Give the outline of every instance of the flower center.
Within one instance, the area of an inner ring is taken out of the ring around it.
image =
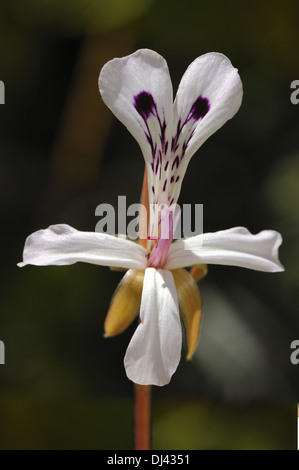
[[[181,209],[175,216],[173,207],[167,207],[165,211],[159,217],[160,235],[158,236],[151,235],[147,237],[150,240],[154,241],[154,245],[150,254],[148,261],[148,266],[153,267],[157,269],[164,267],[169,249],[174,236],[177,225],[181,214]]]

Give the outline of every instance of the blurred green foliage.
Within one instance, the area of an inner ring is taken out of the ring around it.
[[[0,337],[6,347],[6,365],[0,367],[0,448],[131,448],[132,385],[126,378],[122,362],[127,345],[136,325],[119,337],[107,340],[102,336],[105,313],[121,274],[100,267],[82,264],[68,267],[18,268],[25,238],[31,232],[54,223],[64,222],[83,230],[94,230],[97,221],[93,213],[100,202],[117,203],[117,195],[127,195],[128,204],[139,200],[143,171],[142,153],[130,135],[102,104],[97,87],[98,72],[108,59],[128,54],[141,47],[154,48],[167,59],[175,89],[188,64],[200,54],[213,50],[225,53],[238,68],[244,85],[244,101],[238,114],[209,140],[192,159],[179,202],[204,203],[204,229],[209,232],[243,224],[253,232],[268,228],[279,230],[283,236],[281,259],[286,272],[273,275],[223,267],[212,267],[202,285],[204,316],[199,348],[191,364],[183,361],[168,387],[154,390],[154,448],[236,448],[295,448],[294,405],[299,399],[298,367],[290,363],[290,341],[299,338],[298,241],[299,152],[298,147],[299,107],[290,103],[290,83],[298,78],[299,6],[297,0],[202,2],[197,1],[117,0],[80,1],[56,0],[2,0],[0,7],[0,78],[5,84],[6,105],[0,106],[0,205],[2,226],[1,295]]]

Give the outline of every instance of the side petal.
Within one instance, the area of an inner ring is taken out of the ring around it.
[[[144,274],[144,271],[139,271],[131,269],[126,272],[118,286],[111,301],[110,307],[106,317],[104,327],[105,333],[105,337],[110,337],[122,333],[132,322],[138,315],[140,308]]]
[[[181,316],[184,324],[188,351],[186,358],[187,360],[191,359],[195,351],[197,344],[199,335],[202,311],[202,298],[198,287],[192,275],[186,269],[178,269],[172,271],[177,290]]]
[[[107,234],[94,232],[82,232],[64,224],[53,225],[46,229],[40,230],[30,235],[26,240],[23,255],[23,261],[17,265],[22,267],[28,264],[40,266],[53,265],[70,265],[80,261],[83,262],[105,266],[109,266],[138,269],[145,269],[147,262],[146,251],[141,245],[125,239],[115,237]]]
[[[178,241],[172,244],[169,250],[167,260],[165,265],[165,269],[172,269],[206,263],[207,264],[213,264],[237,266],[260,271],[273,272],[278,272],[284,270],[278,259],[278,249],[282,242],[282,237],[278,232],[270,230],[265,230],[255,235],[251,234],[245,227],[238,227],[213,233],[201,234],[187,239]]]
[[[169,382],[179,363],[181,355],[182,335],[182,330],[180,320],[178,302],[176,289],[173,277],[171,272],[164,270],[157,270],[154,268],[147,268],[145,272],[141,304],[140,319],[141,321],[136,330],[128,346],[124,360],[125,367],[128,378],[135,383],[142,385],[154,385],[161,386],[165,385]]]
[[[148,164],[154,165],[165,149],[167,139],[166,135],[171,136],[173,108],[173,96],[172,85],[167,64],[164,58],[154,51],[147,49],[141,49],[132,54],[122,58],[115,58],[104,65],[99,76],[99,89],[103,100],[115,115],[128,129],[140,145],[145,159]]]

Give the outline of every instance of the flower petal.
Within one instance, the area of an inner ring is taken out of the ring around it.
[[[159,152],[168,145],[167,140],[167,135],[171,136],[173,109],[173,96],[172,85],[167,64],[163,57],[150,49],[141,49],[132,54],[122,58],[115,58],[104,65],[99,76],[99,90],[105,103],[115,115],[128,129],[140,145],[146,162],[152,164],[159,158]]]
[[[183,240],[178,241],[172,244],[169,250],[167,260],[165,265],[165,269],[174,269],[182,267],[190,266],[201,263],[237,266],[261,271],[272,272],[276,272],[284,270],[278,259],[278,249],[282,242],[282,237],[278,232],[270,230],[265,230],[255,235],[251,234],[245,227],[238,227],[213,233],[202,234]]]
[[[122,333],[132,322],[138,315],[140,308],[141,299],[144,275],[144,271],[140,271],[131,269],[125,273],[116,290],[113,297],[106,317],[104,326],[105,332],[105,337],[110,337]]]
[[[191,63],[181,80],[177,93],[175,103],[175,117],[181,121],[181,126],[186,126],[181,130],[186,134],[190,135],[190,127],[193,131],[192,136],[188,144],[186,151],[186,156],[195,152],[204,141],[218,129],[228,120],[232,118],[238,110],[241,104],[243,94],[242,83],[237,70],[226,56],[220,53],[208,53],[199,57]]]
[[[183,177],[190,158],[204,142],[210,136],[222,126],[227,120],[231,119],[238,110],[241,104],[243,92],[242,85],[238,72],[227,57],[219,53],[208,53],[199,57],[190,64],[181,81],[176,96],[174,107],[174,131],[172,142],[173,156],[174,160],[172,164],[173,170],[171,178],[177,181],[175,199],[177,199]]]
[[[147,263],[146,250],[138,244],[128,240],[112,236],[107,234],[94,232],[81,232],[65,224],[53,225],[46,229],[35,232],[26,239],[23,255],[23,262],[17,265],[22,267],[28,264],[41,266],[50,265],[69,265],[80,261],[83,262],[105,266],[109,266],[138,269],[145,269]]]
[[[141,322],[138,326],[128,346],[124,361],[126,372],[129,379],[138,384],[145,385],[156,385],[161,386],[165,385],[169,382],[179,363],[181,354],[182,334],[182,330],[180,321],[177,294],[172,273],[165,270],[157,270],[154,268],[147,268],[145,272],[141,305],[140,318]]]
[[[177,291],[181,317],[183,321],[185,329],[188,352],[186,357],[187,361],[191,359],[195,351],[198,341],[202,311],[202,298],[198,287],[192,275],[186,269],[177,269],[172,271]]]

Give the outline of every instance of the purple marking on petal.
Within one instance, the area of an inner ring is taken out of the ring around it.
[[[167,179],[166,178],[163,186],[163,192],[165,192],[166,187],[167,183]]]
[[[153,185],[152,187],[152,191],[155,196],[155,190]]]
[[[182,160],[184,156],[188,146],[189,138],[188,141],[184,141],[182,147],[182,153],[181,158]]]
[[[177,126],[177,128],[176,133],[174,137],[172,137],[171,149],[174,153],[176,151],[179,145],[178,144],[178,139],[181,132],[183,126],[181,126],[181,119],[179,119]]]
[[[165,137],[166,125],[165,118],[162,125],[160,119],[159,121],[161,132],[160,138],[162,146],[163,148],[165,141]]]
[[[177,155],[174,160],[171,168],[173,171],[174,167],[175,165],[177,169],[179,165],[179,156]]]
[[[156,145],[154,146],[152,137],[150,132],[150,130],[148,135],[145,131],[146,138],[151,148],[153,159],[155,159],[156,149]]]
[[[208,112],[210,108],[210,104],[208,99],[201,96],[199,96],[193,104],[190,110],[187,120],[188,122],[190,119],[194,119],[196,121],[203,118]]]
[[[160,163],[158,158],[156,165],[155,172],[156,176],[157,175],[159,164]]]
[[[157,112],[157,107],[152,95],[149,92],[143,91],[139,93],[139,94],[134,96],[134,106],[137,111],[145,121],[148,119],[151,114],[153,114],[153,116],[156,110]]]
[[[171,176],[171,178],[170,182],[173,183],[174,181],[174,176]]]
[[[175,182],[176,184],[179,180],[180,178],[179,174],[176,178]]]
[[[166,171],[168,167],[169,163],[169,161],[168,159],[165,165],[164,170],[165,171]]]

